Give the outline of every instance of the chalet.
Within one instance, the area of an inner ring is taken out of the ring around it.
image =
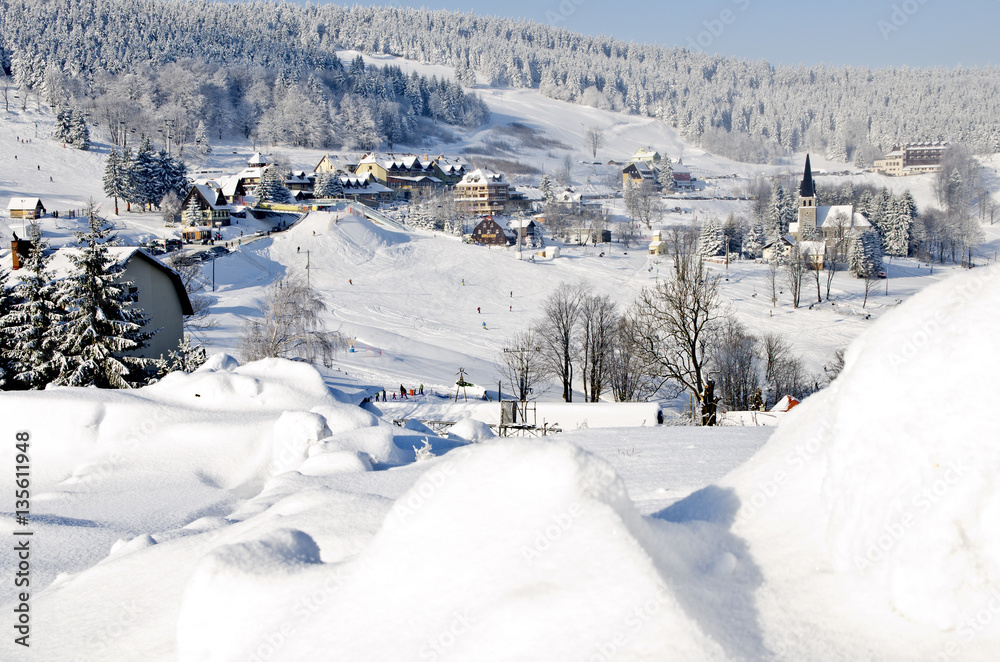
[[[312,173],[354,173],[358,164],[344,159],[336,155],[325,154],[314,168]]]
[[[284,179],[285,186],[293,193],[293,197],[296,192],[306,192],[310,194],[310,198],[314,187],[315,175],[304,171],[293,171]]]
[[[649,255],[663,255],[667,253],[668,247],[668,243],[663,236],[663,231],[655,231],[653,238],[648,247]]]
[[[655,151],[650,147],[640,147],[630,159],[634,162],[641,162],[649,164],[657,163],[661,161],[662,157],[659,152]]]
[[[373,152],[364,155],[358,164],[354,174],[361,176],[370,173],[383,185],[388,185],[390,176],[400,178],[427,176],[434,176],[435,172],[432,162],[428,159],[412,154],[398,154],[390,153],[383,155]]]
[[[247,191],[250,191],[260,183],[261,176],[266,168],[270,164],[266,158],[262,154],[258,152],[249,159],[245,168],[239,172],[236,176]]]
[[[455,200],[456,206],[463,210],[479,214],[499,214],[505,211],[509,198],[509,186],[502,174],[477,169],[471,173],[466,174],[459,183],[455,185]]]
[[[130,282],[130,291],[137,295],[135,307],[140,308],[148,319],[142,330],[149,332],[157,331],[148,342],[148,346],[131,354],[146,358],[165,358],[170,350],[176,350],[183,339],[183,317],[193,314],[191,303],[181,278],[174,270],[137,247],[113,247],[108,249],[111,257],[124,268],[119,282]],[[63,278],[70,273],[73,266],[69,257],[79,249],[68,248],[55,251],[51,263],[52,272],[56,278]]]
[[[790,223],[789,232],[795,240],[809,240],[814,238],[825,241],[838,241],[870,228],[871,224],[863,214],[854,210],[853,205],[818,206],[814,179],[813,179],[809,156],[807,154],[804,173],[799,192],[800,202],[798,213],[798,221]]]
[[[227,203],[231,205],[244,205],[246,196],[249,192],[242,179],[236,175],[231,177],[223,178],[219,180],[220,189]]]
[[[343,197],[368,204],[378,205],[378,203],[390,201],[393,197],[393,190],[379,183],[370,173],[364,176],[352,175],[341,175],[339,179],[343,190]]]
[[[675,188],[694,188],[694,179],[689,168],[679,159],[677,163],[672,164],[673,177]]]
[[[527,246],[536,245],[536,241],[541,239],[541,229],[540,225],[536,224],[533,219],[513,219],[507,222],[506,227],[509,236],[512,236],[515,244],[520,230],[521,246]]]
[[[826,254],[826,242],[821,240],[819,241],[802,241],[798,242],[798,246],[799,254],[808,268],[818,270],[824,269],[824,262]]]
[[[229,205],[221,189],[215,189],[206,184],[194,184],[182,203],[182,209],[186,212],[192,203],[196,205],[199,212],[197,225],[230,226],[232,209]]]
[[[8,205],[8,210],[10,218],[28,218],[30,219],[43,217],[46,212],[45,208],[39,198],[11,198]]]
[[[631,162],[622,169],[622,182],[624,187],[630,180],[633,186],[650,186],[654,188],[658,186],[658,172],[655,167],[645,162]]]
[[[485,245],[507,246],[510,243],[516,241],[516,233],[512,238],[509,230],[507,230],[494,220],[493,216],[486,216],[474,229],[472,235],[472,239],[475,243]]]
[[[432,161],[432,166],[434,169],[435,176],[447,186],[454,186],[468,173],[470,169],[468,164],[460,158],[448,157],[441,155]]]
[[[508,186],[508,200],[505,208],[507,213],[526,212],[533,210],[536,204],[540,204],[542,200],[541,194],[536,189],[532,190],[519,190],[512,186]]]
[[[777,240],[771,241],[763,246],[762,251],[762,256],[765,262],[771,263],[776,262],[780,262],[786,259],[790,256],[792,248],[796,243],[794,238],[790,235],[785,235]]]

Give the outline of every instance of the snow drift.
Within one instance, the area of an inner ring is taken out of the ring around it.
[[[996,349],[996,330],[1000,322],[1000,271],[996,267],[972,271],[930,288],[892,312],[850,347],[842,373],[831,387],[810,398],[791,411],[765,448],[749,463],[729,476],[723,484],[734,487],[743,505],[735,530],[753,541],[752,549],[773,580],[817,582],[827,572],[844,585],[842,600],[865,613],[898,614],[909,622],[944,635],[957,632],[964,646],[962,624],[989,605],[1000,602],[1000,506],[1000,446],[991,410],[1000,399],[1000,353]],[[996,634],[998,618],[989,617],[975,628],[976,634],[988,627]]]
[[[458,449],[435,462],[393,507],[372,543],[353,562],[316,568],[291,559],[275,568],[269,551],[266,564],[245,564],[241,554],[215,554],[204,561],[186,592],[179,633],[181,659],[186,661],[284,660],[316,659],[316,650],[339,660],[405,659],[490,660],[614,659],[629,660],[670,657],[677,659],[721,660],[736,649],[724,629],[737,633],[742,650],[761,653],[750,596],[758,575],[739,544],[719,528],[696,523],[690,526],[645,519],[637,514],[618,475],[603,461],[565,442],[502,441]],[[213,635],[237,627],[241,637]],[[259,624],[263,627],[234,626],[233,621]],[[693,587],[704,587],[727,587],[722,593]]]

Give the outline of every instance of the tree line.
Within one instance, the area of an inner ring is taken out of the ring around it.
[[[566,402],[572,402],[574,385],[582,386],[585,401],[596,402],[608,395],[618,402],[645,401],[655,397],[670,400],[686,393],[698,407],[697,421],[706,426],[718,423],[717,409],[750,410],[770,408],[786,394],[801,398],[817,388],[819,378],[809,378],[789,342],[779,334],[754,335],[728,312],[719,295],[719,277],[710,274],[695,252],[676,249],[673,269],[654,285],[643,289],[636,300],[622,309],[610,296],[592,293],[583,285],[561,283],[545,302],[543,316],[526,330],[507,338],[494,363],[504,385],[518,400],[531,400],[546,390],[552,382],[558,385]],[[836,375],[834,370],[824,380]]]

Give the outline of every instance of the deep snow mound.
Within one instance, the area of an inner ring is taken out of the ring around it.
[[[277,567],[271,572],[233,572],[212,561],[188,588],[179,633],[185,660],[242,660],[265,652],[271,660],[317,659],[315,651],[336,660],[555,660],[731,659],[733,648],[719,641],[724,626],[738,633],[745,654],[753,656],[763,652],[742,616],[752,612],[738,590],[716,590],[719,585],[747,588],[755,577],[739,549],[716,535],[723,527],[700,522],[678,523],[647,520],[637,514],[621,479],[606,462],[566,442],[506,441],[460,448],[428,464],[429,468],[393,506],[374,540],[354,561],[340,565]],[[240,622],[257,624],[255,632],[238,627],[246,636],[218,638],[209,633],[228,630],[236,613]],[[699,596],[698,582],[714,597]]]
[[[887,315],[850,347],[843,372],[831,387],[796,406],[759,455],[724,481],[735,487],[743,502],[736,531],[759,543],[760,556],[788,555],[777,562],[787,572],[797,567],[803,577],[822,567],[864,588],[867,604],[944,633],[959,628],[969,614],[994,603],[1000,587],[1000,451],[993,412],[1000,399],[1000,356],[995,339],[1000,322],[1000,268],[994,267],[959,275],[928,289]]]

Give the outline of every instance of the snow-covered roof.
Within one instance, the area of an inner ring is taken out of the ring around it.
[[[256,152],[247,162],[248,166],[253,167],[261,167],[269,165],[269,161],[259,152]]]
[[[376,164],[387,170],[397,169],[396,170],[430,169],[432,165],[429,159],[413,154],[401,154],[389,153],[382,155],[375,152],[370,152],[361,159],[358,164],[360,166],[366,164]]]
[[[671,164],[672,171],[675,175],[680,174],[690,174],[690,169],[680,160],[676,163]]]
[[[535,224],[534,223],[533,219],[512,218],[507,221],[506,224],[507,229],[515,231],[519,228],[526,229]]]
[[[140,259],[163,271],[170,279],[181,303],[183,314],[188,315],[194,314],[186,290],[178,274],[166,264],[157,258],[150,255],[140,248],[133,246],[113,246],[107,248],[108,254],[116,264],[127,267],[129,262],[135,259]],[[48,267],[54,279],[60,279],[68,277],[73,271],[74,267],[71,257],[80,254],[80,248],[73,247],[59,249],[53,252]],[[13,272],[16,278],[19,272]]]
[[[394,181],[417,183],[430,182],[436,184],[440,184],[442,183],[440,179],[431,175],[419,175],[415,176],[395,175],[389,175],[388,178],[390,178]]]
[[[456,175],[464,174],[468,165],[465,161],[457,157],[451,157],[439,156],[434,162],[440,170],[447,175]]]
[[[42,204],[40,199],[36,197],[32,198],[28,197],[16,197],[10,199],[8,206],[8,210],[21,210],[36,209],[38,205]]]
[[[801,241],[798,245],[800,254],[806,256],[821,256],[825,254],[826,242],[824,241]]]
[[[817,206],[817,227],[824,227],[828,225],[835,228],[840,221],[837,219],[853,219],[854,222],[848,221],[845,227],[858,227],[863,228],[872,227],[867,218],[861,212],[855,212],[852,205],[838,205],[834,206]]]
[[[481,169],[478,169],[465,175],[457,186],[479,184],[487,183],[488,184],[495,184],[506,183],[502,174]]]
[[[219,190],[207,184],[194,184],[192,189],[196,189],[200,194],[203,199],[207,202],[211,209],[218,210],[230,209],[229,204],[218,204],[219,194]]]
[[[361,191],[369,193],[391,193],[393,190],[385,186],[380,183],[369,174],[361,176],[353,175],[340,175],[339,179],[343,188],[352,190],[355,192]]]

